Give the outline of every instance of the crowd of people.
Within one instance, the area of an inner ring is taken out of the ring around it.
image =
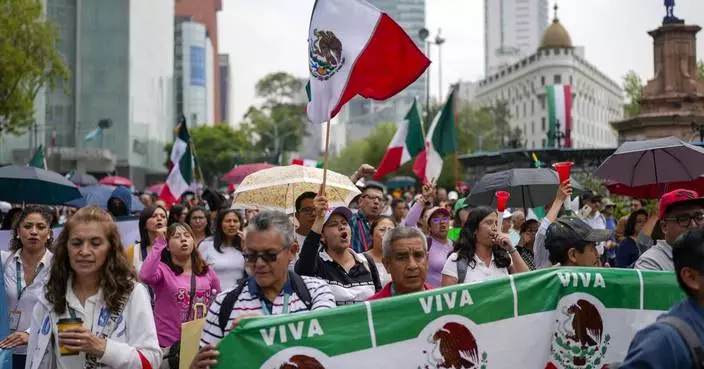
[[[412,188],[387,194],[384,186],[368,180],[350,206],[332,207],[322,191],[301,193],[296,200],[294,215],[274,210],[235,210],[223,196],[213,203],[190,195],[169,208],[158,199],[143,195],[145,209],[138,215],[139,240],[122,240],[115,220],[132,212],[122,195],[109,198],[106,211],[94,206],[62,212],[63,229],[54,241],[51,226],[57,222],[56,213],[43,206],[24,206],[10,217],[12,235],[8,251],[1,252],[9,325],[12,333],[0,343],[0,348],[13,351],[14,368],[177,368],[180,361],[181,324],[205,317],[199,351],[190,364],[192,368],[211,368],[218,360],[217,344],[245,318],[326,309],[459,284],[475,283],[542,268],[567,266],[632,268],[676,272],[680,286],[691,297],[671,313],[704,328],[701,306],[704,299],[704,200],[694,191],[678,190],[665,194],[649,213],[640,199],[631,200],[631,214],[614,220],[614,202],[588,192],[582,198],[583,207],[576,214],[565,214],[565,203],[573,194],[570,179],[559,186],[553,202],[545,206],[546,216],[539,220],[530,208],[499,213],[496,209],[468,204],[463,191],[449,191],[426,182],[417,192]],[[622,367],[631,368],[691,368],[688,346],[678,340],[677,331],[657,326],[638,333]],[[688,365],[667,366],[669,358]]]

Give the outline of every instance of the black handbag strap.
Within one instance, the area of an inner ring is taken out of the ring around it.
[[[667,325],[675,329],[685,342],[689,349],[694,368],[704,368],[704,346],[695,331],[689,323],[677,317],[669,315],[671,316],[665,316],[657,320],[658,323]]]
[[[192,267],[191,274],[190,284],[189,299],[189,310],[187,316],[188,321],[195,319],[195,307],[194,309],[195,304],[194,302],[196,290],[196,278],[195,269],[194,271]],[[193,313],[192,318],[189,317],[191,317],[191,313]]]

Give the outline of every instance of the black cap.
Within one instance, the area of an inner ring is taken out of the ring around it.
[[[574,245],[586,242],[601,242],[609,240],[612,234],[611,230],[594,229],[588,224],[579,218],[573,217],[562,217],[548,227],[545,244],[548,248],[552,245]]]

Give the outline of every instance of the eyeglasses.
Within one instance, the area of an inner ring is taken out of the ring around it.
[[[380,196],[364,195],[363,198],[366,198],[372,201],[382,201],[384,197]]]
[[[268,263],[275,262],[277,259],[279,254],[287,249],[285,248],[278,251],[268,251],[261,253],[254,253],[246,252],[242,254],[244,258],[246,263],[256,263],[257,259],[261,258],[264,261]]]
[[[666,218],[663,220],[677,222],[678,225],[682,227],[688,227],[693,219],[698,226],[704,224],[704,213],[697,213],[695,214],[683,214],[671,217]]]
[[[312,214],[315,210],[315,208],[311,207],[306,207],[299,209],[299,211],[297,212],[301,213]]]
[[[431,219],[431,222],[435,224],[438,224],[444,222],[449,222],[449,217],[445,216],[447,217],[436,217]]]

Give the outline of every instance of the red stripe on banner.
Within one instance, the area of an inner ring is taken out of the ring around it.
[[[377,181],[387,174],[394,172],[400,168],[400,163],[403,155],[404,147],[402,146],[400,147],[393,147],[388,149],[385,154],[373,178]]]
[[[332,111],[330,116],[336,116],[345,103],[358,94],[364,97],[379,100],[385,100],[397,94],[419,78],[431,63],[400,26],[386,14],[382,14],[374,32],[365,48],[357,59],[352,70],[345,88],[338,103]]]
[[[572,100],[571,85],[564,85],[563,92],[564,90],[565,114],[565,148],[572,148],[572,142],[571,138],[572,128],[572,123],[571,110]]]
[[[427,162],[427,150],[423,150],[418,154],[414,163],[412,167],[413,171],[419,179],[421,183],[425,183],[427,180],[425,177]]]

